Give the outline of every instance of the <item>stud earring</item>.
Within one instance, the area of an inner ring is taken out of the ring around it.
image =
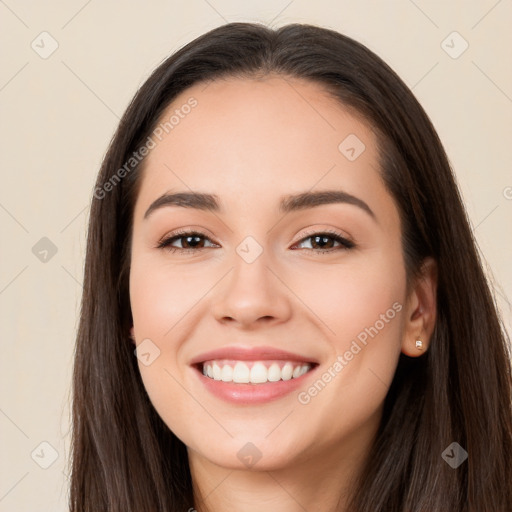
[[[416,340],[415,345],[418,350],[422,350],[423,348],[423,343],[420,339]]]

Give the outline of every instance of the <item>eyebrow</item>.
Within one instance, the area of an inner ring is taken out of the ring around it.
[[[368,204],[361,199],[346,192],[341,190],[323,190],[325,191],[307,192],[282,197],[279,206],[279,212],[285,213],[317,207],[323,205],[338,203],[343,203],[357,206],[368,214],[376,221],[376,216]],[[151,213],[160,208],[172,206],[202,210],[217,213],[223,213],[218,196],[206,193],[190,192],[178,192],[176,193],[165,193],[154,201],[149,207],[144,215],[144,219],[147,219]]]

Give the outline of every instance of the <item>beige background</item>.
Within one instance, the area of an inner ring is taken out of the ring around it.
[[[227,21],[259,21],[279,26],[292,22],[308,22],[336,29],[364,43],[392,66],[414,92],[435,124],[456,172],[481,251],[496,282],[496,293],[509,333],[512,315],[507,297],[512,294],[512,272],[510,267],[512,211],[512,62],[510,58],[512,7],[511,0],[449,1],[396,0],[392,1],[276,0],[251,1],[217,0],[122,2],[92,0],[48,1],[0,0],[2,63],[0,70],[1,154],[0,222],[2,233],[0,276],[1,344],[0,441],[1,445],[0,512],[63,511],[67,509],[67,459],[69,452],[69,396],[74,339],[80,298],[88,207],[100,162],[123,110],[145,78],[166,56],[200,34]],[[43,237],[50,239],[58,251],[44,253]],[[54,41],[59,43],[55,53],[48,55]],[[454,59],[467,41],[468,49]]]

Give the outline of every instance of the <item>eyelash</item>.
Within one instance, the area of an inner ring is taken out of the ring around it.
[[[339,232],[331,230],[323,230],[325,231],[312,232],[308,233],[294,245],[299,244],[307,240],[316,236],[326,236],[341,244],[341,247],[326,249],[328,250],[306,248],[305,250],[310,251],[317,255],[325,254],[342,250],[348,250],[355,247],[355,243],[342,236]],[[170,252],[188,253],[205,249],[208,247],[200,247],[196,249],[192,248],[184,248],[174,247],[169,244],[181,238],[196,236],[202,237],[211,241],[207,235],[198,231],[192,231],[180,230],[161,240],[158,244],[156,248],[160,249],[164,249]]]

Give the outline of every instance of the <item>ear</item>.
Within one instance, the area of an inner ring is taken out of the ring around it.
[[[134,327],[132,326],[130,330],[130,337],[132,341],[132,342],[135,346],[136,343],[135,342]]]
[[[438,274],[436,261],[432,258],[428,256],[423,262],[421,266],[420,274],[415,280],[409,293],[406,305],[404,316],[405,325],[404,326],[401,350],[406,356],[415,357],[422,355],[428,349],[436,321],[437,305],[437,282]],[[424,343],[422,349],[416,348],[416,340],[420,340]]]

